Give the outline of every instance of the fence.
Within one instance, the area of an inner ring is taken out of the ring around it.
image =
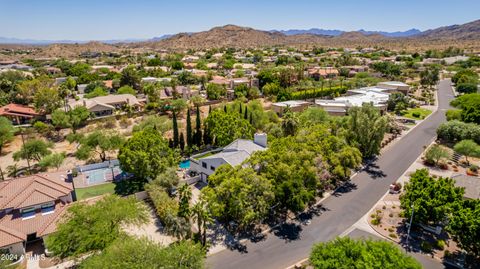
[[[78,172],[82,172],[100,169],[107,168],[111,167],[109,166],[111,165],[115,166],[119,166],[119,161],[117,160],[110,160],[112,161],[107,161],[100,163],[91,164],[82,166],[77,166],[77,170]]]

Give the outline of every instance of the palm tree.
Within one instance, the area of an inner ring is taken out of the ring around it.
[[[212,219],[210,214],[206,207],[206,203],[204,200],[200,200],[192,209],[192,215],[193,219],[197,221],[198,232],[201,243],[204,247],[206,244],[207,224],[211,223]]]

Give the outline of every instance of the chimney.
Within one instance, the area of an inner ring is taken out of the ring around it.
[[[72,170],[68,170],[67,173],[66,183],[67,182],[73,182],[73,174]]]
[[[254,136],[254,143],[265,148],[267,147],[267,134],[263,133],[255,133]]]

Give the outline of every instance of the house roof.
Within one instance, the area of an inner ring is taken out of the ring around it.
[[[42,214],[41,212],[37,212],[33,218],[24,219],[21,215],[20,211],[15,211],[11,214],[7,214],[0,218],[0,247],[6,246],[26,240],[28,234],[36,233],[40,237],[47,235],[55,231],[58,222],[63,214],[65,214],[68,205],[61,202],[55,204],[55,207],[53,213],[47,214]]]
[[[10,116],[8,115],[15,116],[19,116],[32,118],[32,117],[40,115],[40,114],[35,111],[34,108],[27,106],[16,104],[11,103],[0,108],[0,116],[5,116],[3,115]]]
[[[202,160],[217,159],[223,159],[224,161],[232,166],[236,166],[239,165],[248,158],[255,152],[261,150],[265,150],[266,148],[259,145],[250,140],[242,139],[237,139],[228,145],[224,147],[222,151],[218,153],[202,158]]]
[[[40,204],[51,201],[54,201],[59,198],[68,195],[73,189],[72,184],[63,181],[59,172],[55,174],[43,175],[34,175],[0,182],[0,209],[17,208],[22,208]]]
[[[141,105],[137,98],[133,95],[129,94],[117,94],[115,95],[100,96],[88,99],[74,100],[69,103],[70,107],[84,106],[88,109],[92,108],[98,105],[100,105],[110,109],[114,108],[112,105],[125,103],[131,106],[137,106]]]
[[[26,234],[17,231],[8,227],[7,227],[0,225],[0,246],[6,246],[21,242],[22,242],[27,239],[26,238]]]
[[[224,146],[223,152],[232,151],[244,151],[248,153],[249,154],[251,154],[256,151],[261,150],[265,150],[265,147],[263,147],[255,143],[251,140],[241,139],[237,139],[225,147]]]

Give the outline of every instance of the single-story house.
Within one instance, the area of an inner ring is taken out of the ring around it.
[[[342,116],[347,114],[349,108],[362,106],[365,103],[370,103],[374,106],[378,108],[383,112],[385,112],[387,108],[387,103],[390,94],[383,89],[374,87],[367,87],[348,91],[346,96],[339,97],[332,100],[318,99],[315,100],[315,105],[316,105],[322,108],[331,115],[335,115]]]
[[[69,103],[69,107],[73,108],[77,106],[83,106],[87,108],[93,115],[97,116],[102,116],[113,115],[114,111],[122,108],[127,105],[132,107],[138,111],[143,106],[136,97],[130,94],[119,94],[117,95],[111,95],[95,97],[90,99],[83,98],[78,101],[74,100]]]
[[[330,78],[334,78],[338,76],[339,74],[338,70],[336,68],[332,67],[316,67],[314,68],[308,69],[308,75],[316,80],[318,80],[321,78],[325,78],[323,79]]]
[[[212,151],[191,156],[190,160],[191,164],[190,171],[193,171],[200,175],[201,179],[205,181],[209,176],[215,172],[216,168],[224,164],[228,164],[234,167],[240,165],[256,151],[266,150],[267,146],[267,135],[263,133],[254,134],[254,140],[238,139],[234,141],[220,150]]]
[[[407,95],[410,89],[410,86],[407,84],[402,82],[396,81],[389,81],[385,82],[381,82],[377,83],[376,87],[381,88],[388,91],[385,91],[389,93],[396,92],[400,92],[404,94],[405,95]]]
[[[59,173],[54,173],[50,174],[39,174],[0,182],[0,248],[8,253],[19,255],[25,254],[25,249],[27,244],[42,239],[56,230],[56,225],[61,216],[65,213],[68,206],[73,200],[72,196],[73,188],[72,184],[66,181],[67,177]]]
[[[17,125],[26,124],[30,123],[34,119],[40,120],[44,118],[44,115],[37,113],[33,107],[11,103],[0,108],[0,116],[6,117],[12,121],[12,124]]]

